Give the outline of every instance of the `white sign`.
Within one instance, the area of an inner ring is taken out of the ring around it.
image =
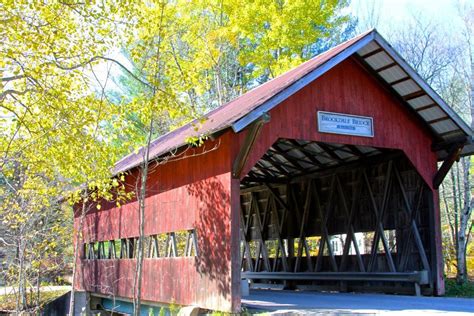
[[[338,113],[318,111],[318,132],[350,135],[368,137],[374,137],[373,122],[373,118],[371,117],[358,116]]]

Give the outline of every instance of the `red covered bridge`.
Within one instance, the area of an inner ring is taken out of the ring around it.
[[[197,133],[190,123],[152,142],[145,217],[146,255],[144,261],[142,298],[145,304],[171,303],[225,311],[239,311],[241,307],[241,279],[248,280],[251,287],[277,287],[350,291],[415,292],[427,295],[441,295],[444,291],[439,208],[437,188],[454,161],[473,152],[471,129],[407,64],[375,30],[354,38],[320,55],[209,113]],[[107,307],[109,297],[125,302],[133,296],[132,284],[136,265],[136,243],[139,233],[137,201],[133,200],[119,208],[104,202],[101,209],[86,216],[78,289],[90,291],[95,301]],[[139,152],[126,157],[116,164],[116,173],[126,172],[126,182],[134,186],[143,154]],[[210,136],[201,147],[189,147],[184,139],[199,134]]]

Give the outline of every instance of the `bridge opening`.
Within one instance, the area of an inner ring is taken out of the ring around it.
[[[240,195],[241,209],[241,278],[253,288],[266,288],[407,293],[432,295],[433,291],[432,263],[435,259],[433,220],[433,199],[431,190],[402,151],[389,149],[291,139],[279,139],[268,150],[241,181]]]

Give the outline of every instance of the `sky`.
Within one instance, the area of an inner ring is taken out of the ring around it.
[[[389,32],[391,27],[405,22],[415,17],[438,25],[444,29],[448,29],[454,31],[462,27],[459,15],[459,9],[467,5],[474,6],[474,0],[352,0],[350,4],[349,10],[353,15],[358,16],[361,24],[367,24],[368,21],[374,20],[376,24],[376,28],[383,34]],[[370,16],[376,17],[371,20]]]

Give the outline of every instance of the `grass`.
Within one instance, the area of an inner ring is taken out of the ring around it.
[[[446,296],[453,297],[474,298],[474,281],[472,280],[469,281],[461,285],[457,284],[455,279],[446,279],[445,286],[446,284]]]
[[[0,295],[0,311],[11,311],[15,310],[16,306],[16,296],[13,294],[9,294],[5,295]],[[68,292],[68,290],[59,290],[55,291],[47,291],[41,292],[40,297],[40,307],[47,303],[59,297]],[[28,308],[32,308],[36,307],[36,293],[33,293],[33,298],[29,292],[27,295],[27,302]]]

